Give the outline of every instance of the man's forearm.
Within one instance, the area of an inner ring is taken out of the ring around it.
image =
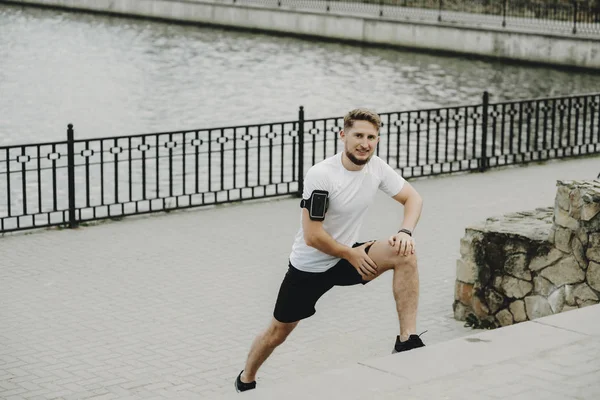
[[[321,229],[313,234],[309,237],[305,239],[307,245],[329,255],[340,258],[346,258],[350,247],[343,245],[339,243],[330,236],[325,230]]]
[[[404,216],[402,226],[401,228],[410,230],[412,232],[415,228],[420,218],[421,213],[423,204],[423,199],[419,196],[420,197],[412,197],[407,200],[404,205]]]

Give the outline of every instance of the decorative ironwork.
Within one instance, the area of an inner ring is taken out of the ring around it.
[[[301,193],[307,167],[340,151],[343,145],[338,139],[344,121],[341,117],[307,120],[301,107],[296,121],[106,138],[74,140],[73,126],[69,125],[66,142],[0,147],[0,233],[18,230],[60,225],[76,226],[81,222],[236,201]],[[497,166],[596,153],[600,153],[600,94],[495,103],[490,103],[488,94],[484,93],[482,104],[434,109],[381,113],[382,123],[376,154],[408,178],[464,171],[482,171]]]

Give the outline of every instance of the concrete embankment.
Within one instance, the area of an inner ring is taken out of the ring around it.
[[[474,28],[463,25],[459,26],[448,23],[433,23],[395,20],[372,16],[363,16],[340,13],[297,10],[212,2],[184,0],[14,0],[8,1],[0,0],[1,3],[50,7],[81,11],[96,12],[183,22],[232,27],[243,29],[281,33],[366,44],[393,46],[439,52],[470,55],[525,62],[591,69],[600,69],[600,37],[571,36],[502,29],[491,27]]]

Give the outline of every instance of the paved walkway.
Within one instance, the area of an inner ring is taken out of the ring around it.
[[[233,391],[232,380],[242,368],[251,340],[269,322],[279,284],[285,273],[292,240],[299,223],[298,199],[284,199],[185,211],[146,217],[135,217],[76,230],[46,231],[0,237],[0,399],[78,399],[141,398],[146,399],[215,398]],[[596,157],[493,170],[482,174],[470,174],[415,180],[413,184],[425,199],[424,213],[415,236],[419,254],[422,286],[418,330],[429,330],[422,338],[431,346],[475,333],[452,318],[455,265],[465,227],[486,217],[553,204],[557,179],[594,179],[600,170],[600,157]],[[319,302],[316,316],[300,324],[289,340],[276,351],[263,368],[258,381],[262,388],[274,387],[278,382],[315,375],[389,354],[398,328],[391,289],[391,274],[386,274],[366,287],[335,288]],[[384,238],[399,227],[403,209],[383,194],[378,197],[363,228],[363,239]]]

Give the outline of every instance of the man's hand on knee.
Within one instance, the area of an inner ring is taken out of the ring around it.
[[[354,267],[364,280],[368,280],[373,279],[377,275],[378,271],[377,270],[378,268],[374,261],[367,255],[365,248],[375,243],[372,241],[363,244],[363,245],[353,248],[349,251],[347,259],[353,267]]]
[[[413,238],[408,234],[404,232],[400,232],[388,238],[388,243],[395,249],[396,254],[406,256],[415,253],[415,243]]]

